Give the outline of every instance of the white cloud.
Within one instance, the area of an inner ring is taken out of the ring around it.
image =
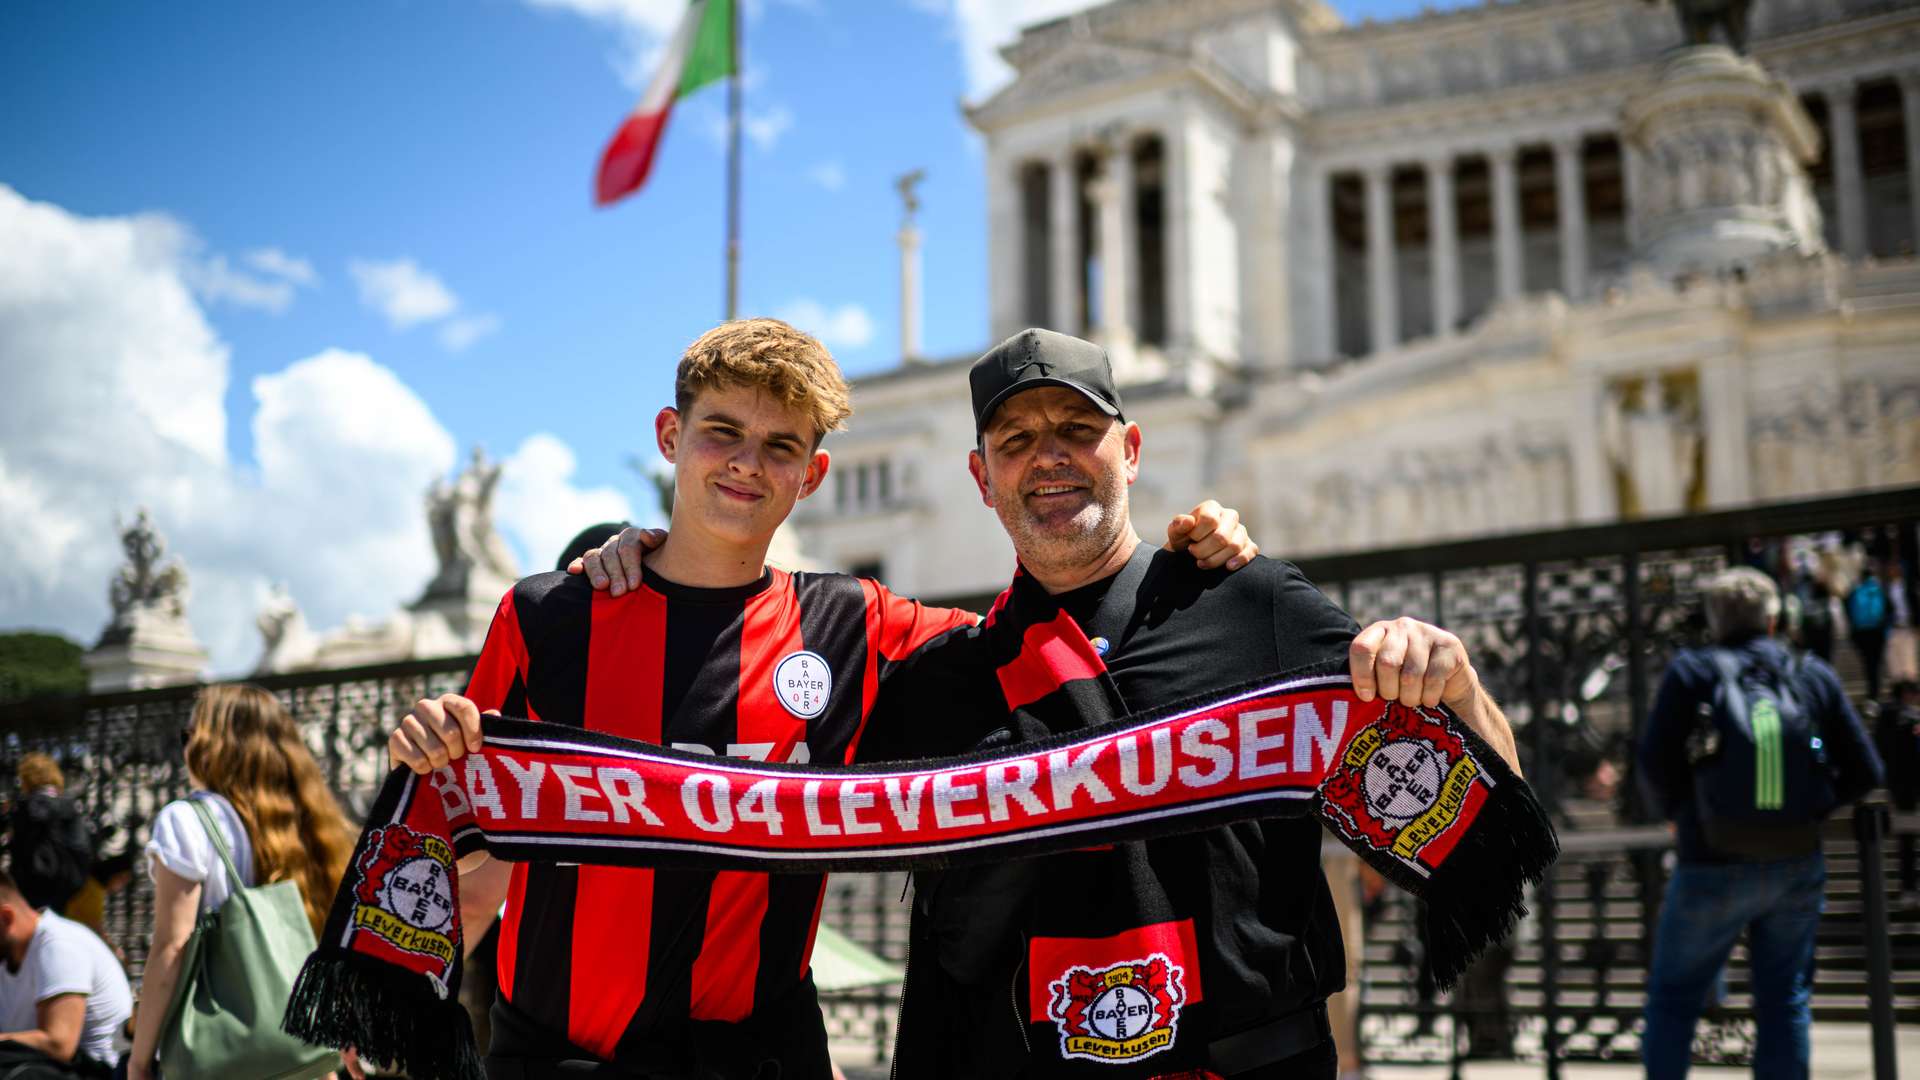
[[[612,487],[580,488],[573,485],[578,460],[570,446],[551,434],[539,433],[529,436],[513,454],[506,458],[495,500],[497,522],[517,548],[528,572],[549,569],[568,541],[587,526],[601,522],[631,520],[636,517],[626,496]]]
[[[382,314],[394,328],[404,330],[422,322],[436,320],[452,314],[459,306],[458,299],[439,278],[409,257],[387,260],[350,260],[348,268],[357,285],[362,303]]]
[[[261,272],[301,286],[312,287],[318,285],[318,276],[311,262],[305,259],[293,256],[276,247],[267,247],[250,251],[243,257],[248,265]]]
[[[777,317],[815,336],[831,348],[861,349],[872,341],[874,333],[873,319],[863,306],[850,303],[830,310],[816,300],[799,298],[780,309]]]
[[[807,174],[810,179],[827,191],[837,192],[844,188],[846,181],[845,169],[836,159],[818,163],[810,169]]]
[[[996,90],[1010,78],[1012,70],[998,54],[999,47],[1016,39],[1021,28],[1094,6],[1089,0],[955,0],[937,7],[932,0],[913,0],[913,6],[929,13],[950,15],[952,30],[961,50],[970,100],[979,100]]]
[[[742,135],[760,152],[770,151],[793,126],[794,118],[792,111],[783,104],[777,103],[764,110],[743,109],[742,122]],[[714,145],[724,148],[728,137],[728,121],[724,110],[714,103],[704,103],[698,108],[703,130]]]
[[[350,260],[347,268],[357,284],[362,303],[383,315],[396,330],[406,330],[423,323],[439,322],[437,339],[448,352],[462,352],[480,339],[498,331],[503,321],[494,313],[464,313],[459,297],[436,275],[420,266],[414,259],[402,257],[389,260]]]
[[[450,353],[463,351],[480,339],[497,332],[502,324],[501,317],[490,312],[475,315],[451,317],[439,327],[438,337],[440,342]]]
[[[283,313],[292,303],[295,286],[288,281],[262,279],[232,267],[224,255],[213,255],[186,263],[183,268],[194,292],[209,302],[262,310],[277,314]]]
[[[785,105],[777,104],[771,108],[757,113],[750,109],[743,110],[743,135],[762,151],[768,151],[793,126],[793,115]]]
[[[163,215],[87,219],[0,185],[0,409],[0,587],[0,622],[55,629],[91,645],[107,620],[106,584],[121,558],[114,527],[143,505],[190,571],[190,618],[222,675],[250,670],[261,648],[254,618],[269,582],[285,582],[317,631],[336,627],[354,612],[376,618],[417,597],[435,567],[421,498],[429,484],[455,464],[455,439],[397,374],[363,354],[328,350],[252,380],[254,465],[237,465],[226,453],[229,348],[210,327],[189,286],[195,249],[191,231]],[[551,481],[535,485],[554,506],[566,506],[571,487]],[[598,513],[600,492],[586,492],[576,504]],[[550,445],[530,458],[537,465],[560,457]]]
[[[686,12],[687,4],[682,0],[526,0],[534,8],[565,11],[657,38],[668,35]]]

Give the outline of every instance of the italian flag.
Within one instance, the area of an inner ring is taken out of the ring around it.
[[[735,0],[693,0],[674,35],[662,63],[640,103],[616,131],[602,153],[596,179],[596,203],[605,206],[639,189],[647,178],[674,103],[704,86],[736,73],[733,27]]]

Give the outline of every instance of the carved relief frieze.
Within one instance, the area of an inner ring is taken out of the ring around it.
[[[1017,80],[971,112],[976,122],[991,122],[994,118],[1013,114],[1106,85],[1125,84],[1159,72],[1188,67],[1190,60],[1155,51],[1081,40],[1059,50],[1057,54],[1024,70]]]

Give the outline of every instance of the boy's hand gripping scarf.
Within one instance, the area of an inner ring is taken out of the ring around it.
[[[456,996],[463,952],[455,860],[479,849],[504,860],[806,872],[937,868],[1043,855],[1103,843],[1200,830],[1238,820],[1315,814],[1375,868],[1425,901],[1436,974],[1448,981],[1522,914],[1523,883],[1538,880],[1558,852],[1552,828],[1524,782],[1450,711],[1359,701],[1345,675],[1266,679],[1221,691],[1205,701],[1118,719],[1008,748],[900,765],[827,766],[756,763],[694,754],[556,724],[487,717],[483,751],[424,777],[396,769],[378,795],[316,952],[303,969],[286,1013],[285,1030],[315,1044],[356,1047],[363,1059],[402,1066],[417,1080],[481,1077],[469,1021]],[[1094,655],[1065,628],[1047,648]]]

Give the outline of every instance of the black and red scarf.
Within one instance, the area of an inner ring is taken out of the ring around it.
[[[356,1048],[365,1060],[401,1066],[417,1080],[482,1076],[469,1021],[456,996],[463,953],[455,862],[476,849],[506,860],[781,872],[868,871],[965,866],[1197,830],[1246,819],[1314,814],[1375,868],[1425,901],[1435,973],[1449,981],[1481,948],[1505,935],[1523,912],[1522,887],[1542,875],[1558,852],[1551,826],[1524,782],[1450,711],[1359,701],[1346,675],[1273,676],[1233,685],[1184,705],[1106,719],[1098,702],[1105,663],[1070,617],[1021,620],[1016,668],[1001,667],[1002,688],[1013,708],[1079,707],[1087,723],[1035,740],[937,760],[853,766],[760,763],[698,755],[558,724],[489,717],[482,751],[425,777],[396,769],[378,794],[316,951],[301,973],[287,1011],[286,1030],[315,1044]],[[1002,600],[992,617],[1016,620],[1025,611]]]

